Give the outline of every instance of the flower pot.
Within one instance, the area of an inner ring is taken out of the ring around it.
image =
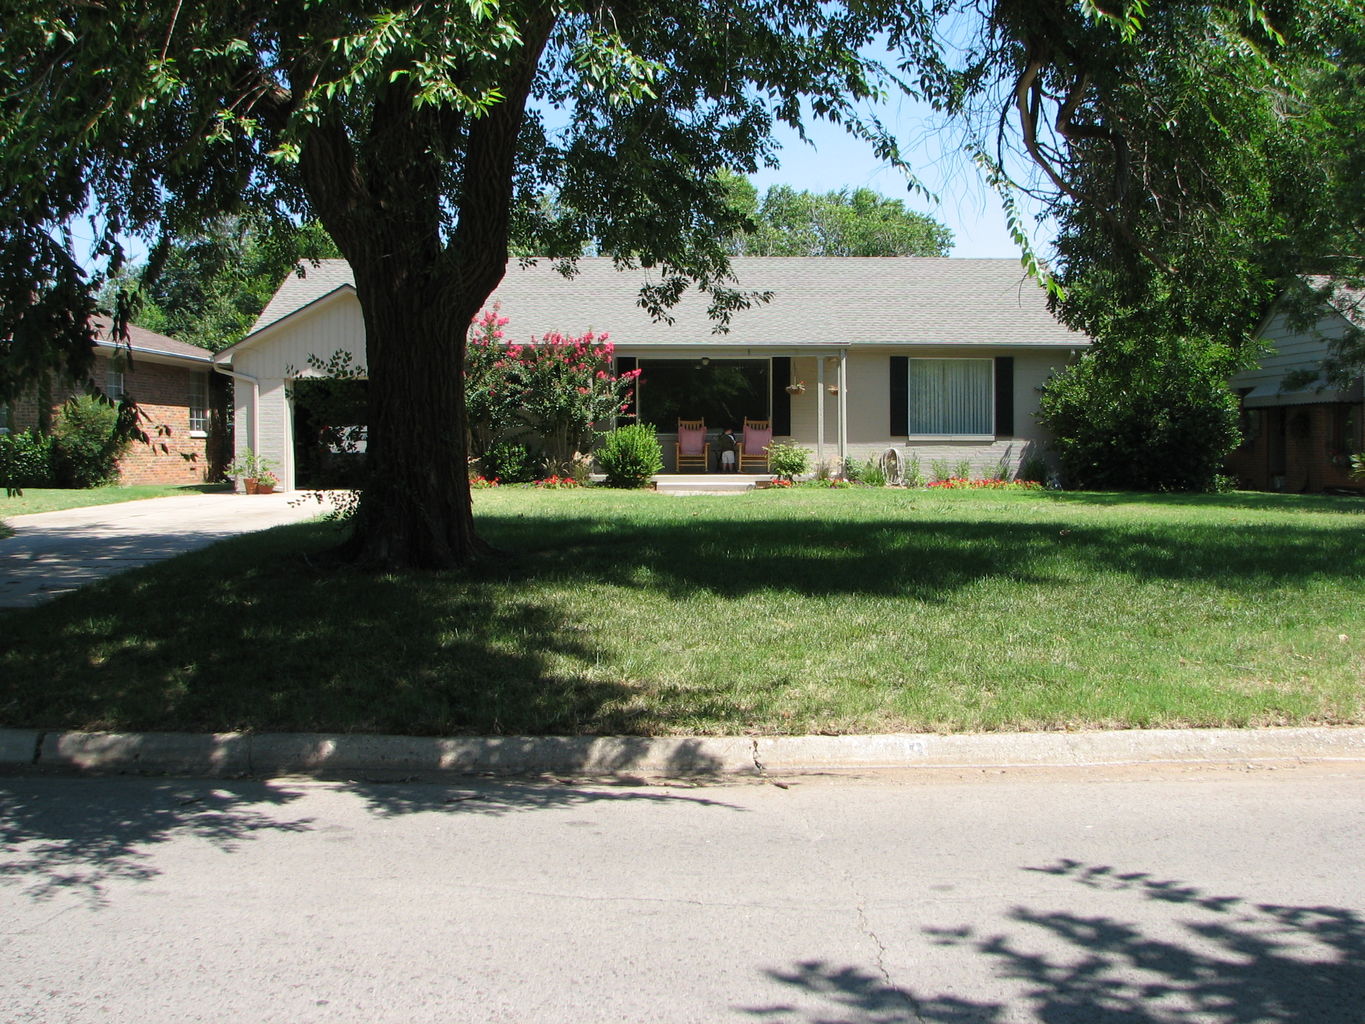
[[[804,386],[798,385],[788,385],[785,389],[788,394],[795,395],[803,394],[806,389]]]
[[[244,481],[245,493],[249,495],[264,494],[270,494],[274,492],[275,487],[274,483],[266,482],[253,478],[246,478]]]

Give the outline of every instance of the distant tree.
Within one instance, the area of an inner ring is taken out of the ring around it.
[[[837,190],[821,194],[780,185],[770,187],[760,202],[754,184],[736,174],[721,177],[736,209],[746,217],[753,229],[732,235],[731,250],[735,256],[812,256],[835,257],[947,256],[952,246],[952,231],[929,216],[908,210],[902,200],[889,198],[867,188]]]
[[[286,275],[302,260],[339,257],[340,253],[319,224],[311,223],[296,229],[289,225],[262,226],[247,219],[235,217],[213,222],[201,236],[171,243],[154,273],[143,267],[132,278],[143,287],[142,300],[134,315],[135,324],[216,352],[238,342],[245,336]]]

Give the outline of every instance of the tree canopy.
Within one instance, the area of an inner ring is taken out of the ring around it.
[[[732,174],[723,178],[737,210],[749,221],[752,228],[732,236],[731,250],[734,255],[758,256],[881,257],[904,256],[947,256],[952,246],[952,231],[927,215],[909,210],[902,200],[886,197],[868,188],[844,189],[821,194],[781,185],[770,186],[760,201],[757,188],[747,179]]]

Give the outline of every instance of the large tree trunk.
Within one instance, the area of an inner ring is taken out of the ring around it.
[[[440,279],[437,260],[422,266],[395,267],[392,261],[364,258],[352,261],[366,328],[369,407],[367,462],[370,471],[346,553],[358,563],[380,566],[440,569],[465,565],[490,551],[475,533],[467,474],[466,417],[462,372],[466,331],[492,288],[477,294]]]
[[[369,474],[346,553],[362,564],[396,568],[440,569],[462,566],[491,551],[475,534],[468,481],[463,362],[468,327],[505,274],[517,139],[537,64],[554,22],[553,8],[535,3],[527,9],[520,45],[501,83],[504,99],[477,118],[418,104],[411,78],[392,79],[378,96],[366,131],[356,136],[340,119],[319,119],[309,130],[300,158],[301,175],[313,207],[352,267],[366,328],[369,410],[367,462]],[[449,238],[443,239],[443,190],[451,165],[460,168],[459,213]]]

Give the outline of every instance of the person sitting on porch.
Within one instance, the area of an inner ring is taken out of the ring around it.
[[[735,435],[735,427],[727,426],[718,439],[717,446],[719,452],[718,461],[718,469],[723,472],[732,472],[737,471],[737,460],[736,456],[737,442]]]

